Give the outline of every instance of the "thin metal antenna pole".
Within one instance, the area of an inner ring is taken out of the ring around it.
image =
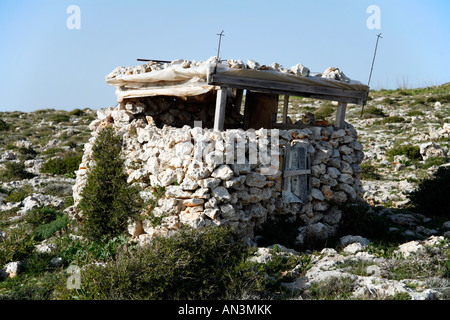
[[[376,47],[375,48],[373,59],[370,72],[368,83],[367,85],[369,86],[370,84],[373,68],[376,56],[378,44],[380,38],[382,38],[381,33],[377,35]],[[363,104],[360,117],[362,117],[364,108],[364,106]]]
[[[221,40],[223,36],[226,36],[223,34],[224,30],[222,30],[220,34],[216,34],[219,36],[219,43],[218,47],[217,60],[221,61],[220,60],[220,54]]]
[[[370,84],[371,78],[374,64],[376,56],[378,44],[380,38],[382,38],[381,33],[377,35],[377,40],[373,59],[370,73],[368,83],[368,87]]]
[[[223,36],[226,36],[223,34],[224,30],[222,30],[220,34],[216,34],[219,36],[219,42],[217,55],[216,60],[216,64],[214,70],[214,74],[216,73],[217,65],[220,61],[220,54],[221,40]]]

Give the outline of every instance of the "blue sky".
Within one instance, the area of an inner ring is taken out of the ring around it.
[[[107,0],[0,0],[0,68],[2,72],[0,79],[0,111],[30,111],[47,108],[70,110],[89,107],[95,109],[116,105],[114,88],[105,84],[105,76],[117,66],[138,66],[137,58],[206,60],[217,53],[218,38],[216,34],[225,29],[221,50],[221,59],[252,59],[264,64],[277,62],[286,67],[301,63],[315,72],[322,72],[330,66],[338,67],[351,78],[367,84],[378,32],[382,33],[371,82],[372,89],[389,88],[393,89],[405,85],[409,88],[443,84],[450,81],[450,1],[446,0],[369,0],[307,0],[247,0],[207,1],[199,0],[129,1]],[[67,29],[66,22],[70,15],[66,11],[71,4],[80,7],[81,30]],[[369,29],[366,23],[372,14],[365,12],[371,4],[380,7],[380,29]]]

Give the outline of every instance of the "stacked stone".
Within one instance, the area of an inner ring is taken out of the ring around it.
[[[154,124],[161,128],[165,125],[181,128],[186,125],[193,126],[196,121],[201,121],[203,126],[207,128],[212,128],[214,121],[214,114],[216,98],[214,92],[195,97],[187,97],[185,100],[177,97],[162,97],[160,96],[130,99],[126,102],[119,104],[114,110],[112,107],[100,112],[98,121],[102,120],[106,115],[111,116],[115,123],[119,123],[125,125],[132,121],[141,119],[145,121],[147,116],[152,117]],[[228,128],[234,128],[239,127],[243,120],[243,117],[230,101],[227,107],[225,125]]]
[[[360,171],[359,165],[363,158],[362,146],[357,140],[357,132],[348,124],[346,129],[336,130],[332,127],[313,127],[279,132],[279,161],[284,155],[285,145],[297,142],[307,142],[311,161],[311,192],[306,203],[286,203],[282,196],[282,163],[268,176],[265,170],[268,166],[267,162],[263,163],[258,155],[256,163],[249,163],[249,154],[263,150],[251,148],[263,146],[270,152],[271,144],[270,130],[256,130],[252,136],[242,129],[225,130],[221,132],[195,127],[186,126],[177,128],[166,125],[161,128],[156,126],[151,115],[144,118],[126,118],[127,110],[118,108],[98,111],[98,118],[90,125],[94,135],[85,146],[85,151],[74,189],[75,206],[86,178],[87,169],[92,163],[92,149],[98,130],[107,125],[113,125],[124,138],[123,152],[125,157],[129,183],[138,183],[142,188],[144,197],[152,198],[152,191],[158,187],[165,187],[165,196],[157,200],[157,205],[152,214],[161,218],[161,223],[155,227],[148,221],[130,225],[130,232],[142,240],[159,233],[170,233],[185,225],[197,228],[213,225],[230,225],[239,236],[253,238],[256,228],[266,221],[269,215],[301,217],[307,227],[325,238],[333,234],[342,215],[336,206],[362,197],[362,189],[359,177]],[[236,148],[238,141],[243,142],[245,155],[239,153]],[[304,228],[299,231],[299,242],[305,233]]]

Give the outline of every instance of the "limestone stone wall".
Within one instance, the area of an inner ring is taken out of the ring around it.
[[[306,226],[299,229],[298,241],[302,242],[303,237],[309,232],[315,232],[319,237],[326,238],[334,233],[342,215],[336,206],[362,197],[359,165],[363,158],[362,146],[357,140],[357,133],[349,123],[345,129],[337,130],[332,127],[312,127],[278,132],[277,141],[273,131],[263,129],[250,132],[239,129],[230,129],[219,132],[208,129],[186,125],[179,127],[157,125],[155,118],[145,111],[148,107],[130,104],[98,111],[98,118],[91,123],[92,137],[86,145],[74,188],[75,205],[79,202],[88,169],[92,164],[92,148],[98,131],[104,126],[113,125],[124,138],[123,152],[126,162],[129,183],[138,183],[142,188],[142,197],[152,199],[155,188],[164,187],[166,192],[157,202],[152,214],[162,218],[159,226],[153,226],[148,219],[138,223],[130,222],[129,231],[141,240],[160,234],[170,233],[185,225],[197,228],[212,225],[231,225],[238,236],[253,238],[258,227],[272,215],[287,218],[300,217]],[[298,142],[305,143],[311,160],[310,193],[304,203],[288,203],[283,198],[283,160],[286,146]],[[269,162],[263,156],[251,157],[255,154],[262,155],[266,149],[271,158]],[[278,151],[270,153],[276,141]],[[275,164],[275,170],[266,171]]]

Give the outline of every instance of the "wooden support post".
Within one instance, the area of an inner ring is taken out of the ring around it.
[[[237,111],[240,112],[241,112],[241,108],[243,97],[243,89],[236,89],[235,106]]]
[[[345,118],[346,108],[347,104],[345,103],[339,102],[337,109],[336,116],[335,127],[339,129],[343,129],[345,124]]]
[[[288,105],[289,101],[289,95],[284,95],[284,104],[283,108],[282,123],[285,124],[287,123]]]
[[[214,124],[214,130],[217,131],[222,131],[224,128],[225,113],[227,98],[227,87],[220,87],[220,88],[217,92],[217,96],[215,113]]]

